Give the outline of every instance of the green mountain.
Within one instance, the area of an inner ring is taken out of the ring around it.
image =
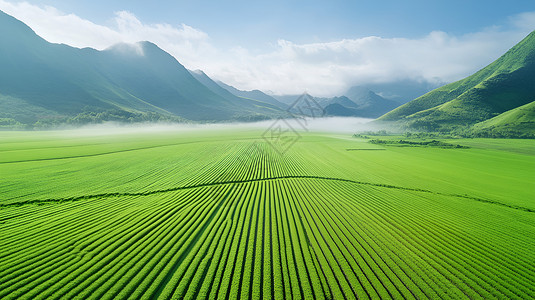
[[[528,137],[535,138],[535,101],[500,114],[495,117],[476,124],[470,129],[474,135],[478,136],[501,137],[506,137],[510,136],[519,137]]]
[[[340,105],[347,108],[357,108],[358,106],[357,104],[348,98],[344,96],[339,96],[341,97],[314,97],[315,101],[321,106],[323,107],[327,107],[329,105],[335,104]]]
[[[247,99],[252,99],[273,105],[279,108],[284,110],[288,108],[288,105],[284,104],[273,97],[266,94],[259,90],[255,90],[247,91],[240,90],[232,86],[226,84],[220,81],[215,82],[223,88],[236,96]]]
[[[20,123],[30,124],[45,120],[63,120],[75,118],[113,116],[118,118],[147,120],[160,119],[179,120],[184,119],[206,121],[264,119],[277,116],[277,107],[259,102],[251,104],[226,98],[208,88],[196,79],[173,57],[150,42],[142,42],[135,44],[119,44],[103,51],[88,48],[80,49],[58,44],[49,43],[37,35],[25,24],[0,11],[0,70],[0,118]]]
[[[326,115],[333,116],[351,116],[369,118],[376,118],[393,109],[399,106],[401,104],[393,100],[383,98],[367,88],[360,86],[354,86],[347,91],[344,96],[329,98],[316,98],[319,104],[324,107]]]
[[[334,116],[349,117],[353,117],[359,114],[358,113],[355,108],[353,108],[345,106],[339,103],[334,102],[334,103],[329,104],[324,107],[324,112],[326,116]]]
[[[404,104],[430,91],[445,84],[429,82],[423,79],[418,80],[416,79],[402,79],[381,83],[368,83],[363,86],[373,91],[377,94],[386,99],[393,100],[401,104]]]
[[[284,114],[281,110],[281,108],[275,105],[254,99],[240,97],[235,95],[221,86],[200,70],[189,71],[192,76],[213,92],[225,99],[229,102],[234,104],[249,112],[248,117],[253,120],[255,116],[259,119],[265,118],[264,115],[274,115],[282,117]]]
[[[372,118],[376,118],[393,109],[399,106],[401,104],[393,100],[383,98],[367,88],[359,86],[354,86],[348,90],[345,94],[345,96],[354,102],[357,106],[357,111],[358,116]]]
[[[325,116],[337,116],[348,117],[359,116],[358,105],[354,102],[348,98],[344,96],[338,97],[331,97],[333,98],[325,97],[314,97],[315,101],[322,107]]]
[[[381,97],[372,91],[364,87],[356,86],[349,89],[343,96],[331,97],[313,97],[316,102],[323,108],[326,116],[335,116],[371,118],[376,118],[393,109],[401,105],[399,102]],[[281,96],[274,96],[277,100],[286,104],[287,105],[292,105],[302,95],[283,95]]]
[[[414,128],[434,131],[465,127],[490,119],[503,113],[529,103],[535,100],[535,32],[533,32],[512,48],[504,55],[486,67],[474,74],[464,79],[436,89],[382,116],[379,120],[386,121],[401,121]]]

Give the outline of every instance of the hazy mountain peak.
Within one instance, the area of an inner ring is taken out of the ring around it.
[[[140,43],[130,44],[132,43],[121,43],[113,45],[105,50],[106,51],[110,51],[121,54],[126,55],[132,55],[143,56],[145,55],[143,47],[144,46]]]
[[[366,87],[362,86],[352,86],[352,87],[348,89],[348,91],[344,94],[350,94],[355,93],[366,94],[372,92],[371,90]]]
[[[189,70],[189,71],[198,75],[206,75],[202,70],[198,69],[194,70]]]

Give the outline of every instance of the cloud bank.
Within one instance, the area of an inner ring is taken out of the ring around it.
[[[352,85],[390,82],[407,79],[435,83],[451,82],[469,75],[496,59],[535,28],[535,12],[528,12],[510,17],[507,26],[497,26],[459,37],[440,31],[434,31],[421,38],[385,38],[373,36],[355,39],[346,39],[332,42],[300,44],[285,40],[280,40],[259,54],[239,45],[229,49],[221,49],[212,43],[208,34],[185,24],[148,24],[141,21],[132,13],[125,11],[116,12],[108,25],[96,24],[76,15],[62,12],[53,7],[47,6],[42,7],[23,2],[14,3],[0,0],[0,9],[29,25],[35,32],[50,42],[67,44],[79,48],[88,47],[103,49],[120,42],[132,43],[147,40],[152,42],[171,54],[187,68],[204,70],[209,76],[244,90],[258,89],[279,94],[298,94],[305,91],[318,96],[340,95]]]

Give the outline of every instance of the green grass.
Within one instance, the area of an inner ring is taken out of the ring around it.
[[[476,124],[471,128],[475,133],[486,134],[492,134],[505,136],[514,134],[519,135],[523,133],[527,136],[535,137],[535,101],[508,111],[495,117]]]
[[[264,298],[269,299],[302,298],[336,299],[349,298],[529,298],[535,293],[535,202],[535,140],[461,139],[443,141],[470,147],[466,149],[447,149],[432,147],[401,147],[373,144],[364,139],[332,134],[307,133],[282,156],[260,137],[263,132],[222,130],[112,133],[101,137],[74,131],[52,132],[0,132],[0,280],[0,298],[12,299],[75,298],[81,299],[138,298]],[[384,149],[380,151],[362,151],[358,149]]]

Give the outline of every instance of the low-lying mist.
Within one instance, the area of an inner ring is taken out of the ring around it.
[[[223,130],[227,131],[232,130],[293,130],[301,132],[317,132],[343,134],[352,134],[358,132],[369,131],[373,131],[381,129],[378,125],[373,123],[373,119],[350,117],[326,117],[322,118],[298,118],[269,120],[254,122],[203,123],[142,123],[130,124],[110,122],[100,124],[88,125],[76,128],[72,128],[62,131],[64,135],[87,136],[98,136],[122,134],[148,133],[169,132],[189,132],[191,133],[205,131]]]

